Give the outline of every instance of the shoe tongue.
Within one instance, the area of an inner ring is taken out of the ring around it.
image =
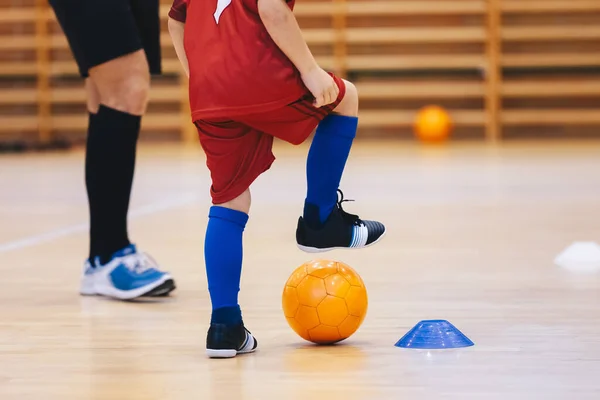
[[[126,247],[118,251],[113,254],[113,258],[120,257],[124,257],[133,254],[137,253],[136,245],[132,244],[131,244]]]

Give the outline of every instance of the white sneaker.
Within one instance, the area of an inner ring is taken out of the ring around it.
[[[138,252],[136,246],[132,244],[116,252],[107,264],[101,265],[97,257],[92,263],[89,259],[85,263],[80,292],[83,295],[100,295],[125,300],[146,296],[166,296],[176,288],[174,281],[170,274],[159,270],[156,262],[144,253]]]

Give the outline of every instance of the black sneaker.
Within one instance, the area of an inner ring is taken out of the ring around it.
[[[311,228],[302,217],[299,218],[296,236],[298,247],[302,250],[309,253],[318,253],[340,248],[364,248],[376,243],[385,235],[385,227],[382,223],[375,221],[361,220],[357,215],[349,214],[343,210],[342,203],[350,200],[345,200],[342,191],[338,190],[340,194],[340,199],[337,203],[332,213],[322,226],[318,229]]]
[[[206,345],[208,358],[232,358],[239,354],[251,353],[255,351],[258,344],[256,340],[249,331],[245,328],[243,324],[232,326],[221,324],[211,324],[207,336]]]

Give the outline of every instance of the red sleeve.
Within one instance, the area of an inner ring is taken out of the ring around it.
[[[174,0],[171,8],[169,12],[169,17],[175,20],[180,22],[185,23],[186,19],[187,7],[188,0]]]

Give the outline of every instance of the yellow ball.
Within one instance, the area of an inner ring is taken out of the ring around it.
[[[424,142],[441,142],[447,140],[450,135],[452,128],[452,122],[450,116],[442,107],[436,106],[427,106],[420,110],[417,114],[414,126],[414,130],[417,137]]]
[[[282,299],[283,312],[289,325],[299,336],[308,341],[319,344],[332,344],[346,339],[356,332],[365,318],[368,306],[367,292],[363,281],[356,271],[344,263],[326,260],[316,260],[305,263],[296,269],[285,284]]]

